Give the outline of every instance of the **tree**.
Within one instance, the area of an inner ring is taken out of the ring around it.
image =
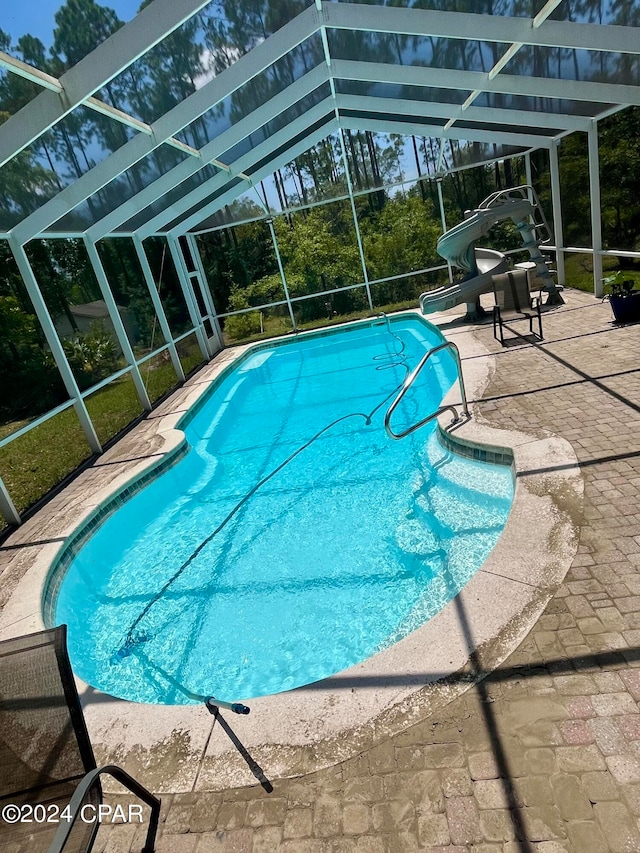
[[[62,57],[66,67],[70,67],[76,64],[123,25],[114,10],[101,6],[92,0],[68,0],[55,14],[56,27],[54,31],[53,54]]]
[[[637,250],[640,244],[640,107],[631,107],[613,115],[599,123],[601,187],[601,204],[604,242],[607,247],[624,250]],[[621,266],[628,266],[630,261],[621,257],[619,261]]]
[[[396,275],[400,272],[407,272],[439,264],[441,260],[436,251],[436,243],[441,231],[431,203],[423,203],[416,194],[405,198],[398,198],[387,203],[384,208],[377,217],[366,219],[361,226],[365,251],[370,277],[374,279]]]

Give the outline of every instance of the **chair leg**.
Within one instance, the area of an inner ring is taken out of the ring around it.
[[[498,339],[496,332],[496,328],[499,328],[501,346],[504,346],[504,338],[502,321],[501,314],[499,307],[495,306],[494,309],[493,316],[494,338]]]

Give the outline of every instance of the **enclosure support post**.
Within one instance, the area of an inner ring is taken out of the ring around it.
[[[442,185],[443,179],[441,176],[436,178],[437,191],[438,195],[439,207],[442,229],[444,234],[447,230],[447,226],[444,208]],[[447,260],[448,275],[450,283],[453,283],[453,274],[451,262]]]
[[[224,348],[222,333],[211,291],[195,236],[192,234],[186,234],[185,236],[197,273],[203,299],[208,310],[212,326],[220,349]]]
[[[559,174],[558,149],[558,141],[553,140],[549,152],[552,206],[554,235],[554,240],[556,247],[556,262],[558,282],[559,285],[565,285],[565,267],[564,244],[561,196],[561,190]]]
[[[0,513],[9,524],[17,525],[21,525],[21,518],[14,505],[2,479],[0,477]]]
[[[602,233],[601,216],[601,203],[599,172],[598,123],[594,119],[591,124],[588,131],[589,173],[590,191],[593,263],[594,292],[597,297],[603,297]]]
[[[112,292],[101,260],[95,244],[85,235],[83,239],[88,255],[102,295],[108,310],[118,342],[122,350],[126,361],[131,366],[131,376],[140,401],[145,410],[150,411],[152,406],[125,328]]]
[[[184,381],[185,376],[173,338],[158,291],[162,285],[160,280],[156,286],[148,259],[142,242],[138,235],[133,235],[133,242],[147,287],[158,318],[160,328],[167,344],[172,365],[179,381]]]
[[[268,217],[266,221],[269,228],[276,256],[278,266],[283,285],[284,292],[292,324],[293,331],[297,333],[297,326],[286,279],[275,231],[272,217]]]
[[[527,151],[524,155],[525,175],[525,180],[527,185],[531,187],[533,186],[531,158],[530,152]],[[529,201],[533,202],[532,194],[528,192]]]
[[[531,157],[530,151],[527,151],[524,155],[525,177],[526,186],[530,188],[527,191],[527,197],[531,205],[534,206],[533,183]],[[531,225],[535,225],[534,217],[529,215],[529,221]]]
[[[9,237],[9,244],[25,284],[28,293],[57,367],[73,405],[90,448],[92,452],[98,454],[102,452],[102,447],[72,371],[45,302],[40,291],[35,275],[26,255],[24,247],[14,238]]]
[[[167,235],[166,237],[183,292],[189,313],[196,335],[202,355],[205,361],[209,360],[213,354],[210,350],[206,334],[202,322],[196,300],[187,271],[185,262],[180,245],[175,237]]]
[[[374,311],[367,269],[355,204],[352,185],[344,140],[344,131],[340,126],[339,135],[342,155],[347,185],[351,207],[359,253],[360,257],[363,274],[363,278],[370,310]]]

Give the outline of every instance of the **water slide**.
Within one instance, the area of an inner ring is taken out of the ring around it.
[[[497,223],[509,219],[514,222],[531,257],[536,266],[536,274],[543,282],[543,288],[552,296],[562,301],[539,248],[536,231],[542,229],[549,233],[537,200],[530,187],[523,186],[495,193],[483,201],[477,209],[470,211],[464,220],[443,234],[437,242],[437,252],[454,266],[464,271],[466,276],[461,280],[422,294],[419,298],[420,309],[425,314],[446,310],[464,302],[467,303],[467,319],[475,319],[478,314],[478,299],[481,294],[492,290],[492,276],[506,271],[510,267],[506,256],[500,252],[484,248],[475,248],[475,242],[487,233]],[[535,223],[536,214],[543,218],[541,222]]]

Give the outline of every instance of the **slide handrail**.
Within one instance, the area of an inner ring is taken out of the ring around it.
[[[470,418],[466,395],[459,352],[458,348],[455,343],[448,341],[428,351],[415,368],[407,377],[400,391],[388,409],[384,421],[385,429],[390,438],[397,440],[402,439],[446,411],[451,411],[454,416],[454,424],[461,419],[455,406],[451,404],[442,406],[425,418],[400,433],[394,433],[390,426],[390,420],[394,411],[425,365],[432,356],[438,352],[449,348],[452,349],[457,365],[457,370],[463,410],[465,417]]]

